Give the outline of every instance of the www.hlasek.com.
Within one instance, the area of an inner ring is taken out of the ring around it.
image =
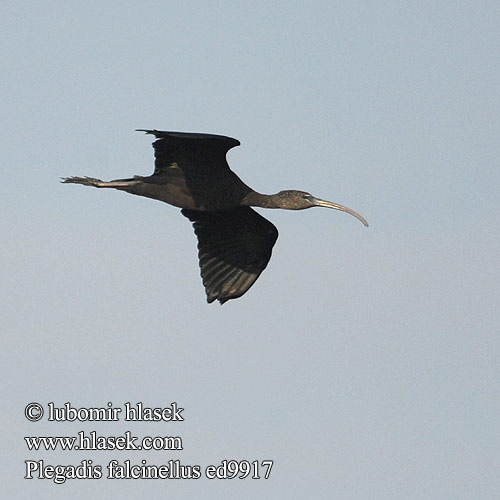
[[[30,451],[43,449],[48,451],[59,450],[87,450],[92,451],[111,450],[183,450],[181,437],[177,436],[155,436],[157,437],[146,436],[137,443],[138,437],[132,436],[130,431],[126,431],[123,436],[99,436],[95,431],[85,434],[82,430],[75,436],[46,436],[38,436],[24,437],[27,446]]]

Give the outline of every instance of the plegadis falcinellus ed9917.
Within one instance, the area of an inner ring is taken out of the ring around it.
[[[112,188],[162,201],[180,208],[182,214],[192,222],[198,239],[199,261],[202,279],[209,303],[217,300],[221,303],[240,297],[251,287],[268,264],[278,234],[277,227],[249,207],[275,208],[298,210],[319,206],[331,208],[349,213],[368,226],[366,220],[356,212],[344,206],[316,198],[307,192],[292,190],[287,190],[271,195],[260,194],[243,183],[235,173],[230,170],[226,160],[228,150],[240,144],[238,140],[224,136],[207,134],[140,130],[154,136],[155,170],[151,176],[137,176],[107,182],[88,177],[66,177],[61,180],[65,183],[73,183],[102,188]]]

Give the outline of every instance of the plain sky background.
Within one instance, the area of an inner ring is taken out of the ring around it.
[[[2,473],[5,498],[339,499],[496,500],[500,497],[500,267],[499,263],[500,119],[500,2],[492,1],[269,2],[129,1],[3,1],[0,8],[2,193],[1,199],[1,267]],[[60,176],[85,175],[106,179],[151,174],[153,166],[152,138],[133,131],[136,127],[214,133],[236,137],[243,143],[227,155],[232,169],[250,186],[267,194],[292,187],[354,208],[370,221],[369,229],[345,214],[320,208],[301,212],[259,211],[278,227],[280,235],[268,268],[243,299],[207,306],[199,274],[195,236],[188,221],[173,207],[143,198],[59,183]],[[104,466],[112,459],[161,464],[173,459],[204,467],[224,459],[275,460],[269,480],[71,480],[59,486],[48,480],[23,480],[26,458],[49,464],[78,464],[85,458]],[[31,401],[87,408],[141,401],[147,406],[164,407],[175,401],[184,409],[184,423],[81,423],[27,422],[22,412]],[[23,436],[73,436],[80,430],[106,435],[180,435],[184,451],[72,452],[27,451]]]

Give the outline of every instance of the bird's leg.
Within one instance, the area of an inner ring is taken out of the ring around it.
[[[60,178],[62,183],[73,183],[96,187],[101,188],[115,188],[119,189],[127,188],[136,184],[141,181],[135,178],[127,179],[118,179],[110,181],[103,181],[99,179],[88,177],[68,177],[64,178]]]

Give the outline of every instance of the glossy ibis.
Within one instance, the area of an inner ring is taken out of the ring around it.
[[[101,188],[113,188],[133,194],[156,199],[181,208],[181,213],[193,223],[195,233],[198,239],[199,260],[201,275],[209,303],[217,300],[221,303],[240,297],[251,287],[268,264],[278,234],[277,227],[249,207],[276,208],[298,210],[319,206],[331,208],[349,213],[368,226],[366,220],[354,211],[341,205],[316,198],[307,192],[292,190],[287,190],[271,195],[257,193],[241,181],[237,175],[230,170],[226,160],[227,151],[241,143],[236,139],[219,135],[192,133],[170,132],[140,129],[148,134],[154,135],[155,167],[153,175],[114,180],[107,182],[87,177],[64,177],[61,182],[81,184]]]

